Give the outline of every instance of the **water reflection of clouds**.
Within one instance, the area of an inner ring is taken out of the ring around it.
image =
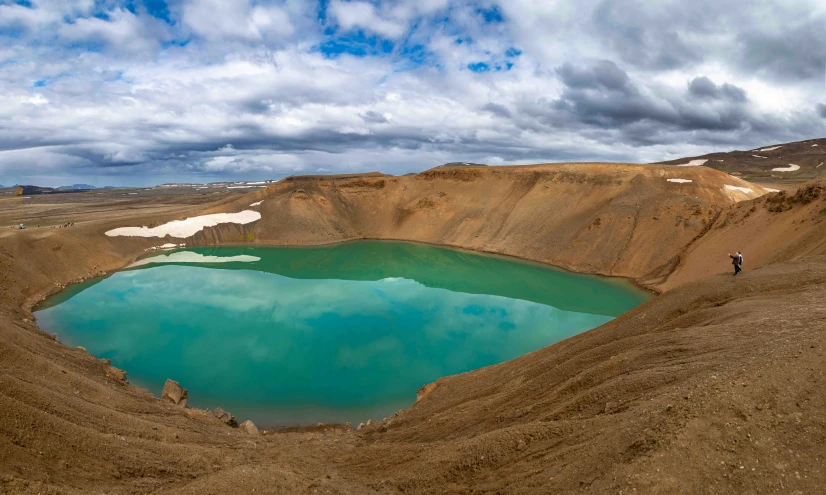
[[[94,354],[107,356],[146,383],[161,383],[169,376],[186,383],[192,395],[235,397],[257,403],[317,403],[332,407],[352,407],[402,399],[423,384],[445,375],[461,372],[513,358],[602,323],[611,318],[564,311],[526,300],[429,288],[415,281],[399,278],[370,281],[299,279],[250,270],[216,270],[200,267],[169,265],[119,273],[52,309],[50,317],[63,321]]]

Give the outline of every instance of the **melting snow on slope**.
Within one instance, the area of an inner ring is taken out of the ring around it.
[[[753,191],[752,189],[744,187],[740,187],[731,185],[725,185],[725,189],[727,190],[738,191],[748,194],[752,193]]]
[[[249,205],[250,207],[257,206],[261,205],[263,203],[263,199],[262,201],[255,202]]]
[[[777,189],[767,188],[763,188],[766,190],[773,193],[778,192],[780,192],[781,191]]]
[[[182,251],[166,255],[157,256],[138,261],[128,267],[133,267],[159,263],[216,263],[239,262],[254,262],[261,261],[259,257],[247,255],[241,255],[225,257],[213,256],[206,256],[198,253]]]
[[[773,147],[771,147],[755,150],[759,152],[772,151],[780,148],[783,146],[777,146]]]
[[[788,165],[790,166],[786,167],[773,168],[772,171],[783,172],[793,172],[801,169],[799,165],[791,164]]]
[[[752,155],[752,156],[758,158],[765,159],[768,157],[757,155]]]
[[[679,167],[700,166],[704,165],[709,160],[705,159],[695,159],[697,160],[692,160],[685,164],[677,165]]]
[[[685,179],[675,178],[671,178],[666,180],[669,182],[678,183],[691,183],[692,181],[693,180]]]
[[[206,227],[210,227],[225,223],[248,224],[260,219],[262,214],[251,210],[247,210],[237,213],[223,213],[199,216],[186,219],[173,221],[153,228],[145,227],[124,227],[111,230],[106,232],[106,236],[155,237],[164,237],[168,235],[172,237],[181,238],[191,237]]]

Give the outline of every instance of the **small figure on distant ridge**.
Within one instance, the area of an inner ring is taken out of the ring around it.
[[[742,271],[743,257],[742,252],[738,251],[733,255],[729,253],[729,257],[732,259],[732,263],[734,267],[734,274],[735,276]]]

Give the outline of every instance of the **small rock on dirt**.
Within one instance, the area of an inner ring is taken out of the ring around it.
[[[256,425],[251,420],[247,420],[240,424],[239,428],[247,433],[255,436],[259,435],[259,431]]]

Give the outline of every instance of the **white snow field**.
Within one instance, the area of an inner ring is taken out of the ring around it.
[[[260,219],[261,213],[250,210],[245,210],[237,213],[220,213],[193,217],[183,220],[176,220],[153,228],[145,227],[121,227],[106,232],[106,236],[153,237],[164,237],[169,236],[177,238],[185,238],[190,237],[207,227],[211,227],[224,223],[249,224]]]
[[[741,187],[730,185],[725,185],[725,189],[728,190],[735,191],[739,191],[748,194],[752,193],[753,191],[751,188]]]
[[[701,166],[705,164],[709,160],[705,159],[694,159],[696,160],[692,160],[685,164],[677,165],[679,167],[684,167]]]

